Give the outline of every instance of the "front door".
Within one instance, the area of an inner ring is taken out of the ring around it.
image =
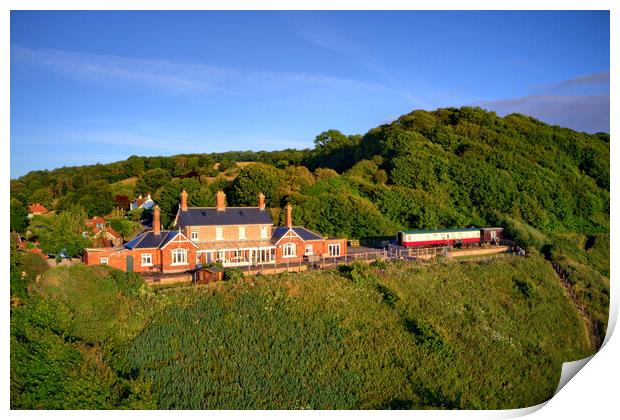
[[[132,255],[128,255],[126,258],[126,272],[131,273],[129,272],[133,272],[133,257]]]

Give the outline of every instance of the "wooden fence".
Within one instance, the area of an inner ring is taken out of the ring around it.
[[[342,264],[350,264],[357,261],[370,262],[380,260],[391,259],[387,250],[376,250],[378,251],[360,252],[339,256],[325,256],[317,257],[312,260],[301,260],[294,262],[289,261],[282,263],[269,263],[238,267],[243,271],[245,275],[268,274],[275,274],[283,272],[299,272],[337,267]]]

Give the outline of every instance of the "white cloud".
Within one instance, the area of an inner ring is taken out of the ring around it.
[[[210,93],[220,91],[243,93],[260,88],[275,82],[309,85],[318,87],[327,86],[331,88],[378,91],[406,100],[413,106],[427,107],[420,99],[405,89],[371,81],[338,77],[315,73],[266,71],[258,70],[239,70],[202,64],[184,63],[162,60],[129,58],[116,55],[97,54],[53,49],[34,49],[13,45],[11,49],[11,63],[43,67],[79,79],[97,83],[127,83],[144,85],[182,93]]]
[[[116,55],[107,55],[51,49],[33,49],[20,46],[11,46],[11,57],[12,63],[40,66],[81,79],[100,82],[114,82],[118,81],[143,84],[178,91],[190,91],[209,92],[221,89],[223,83],[236,76],[238,72],[228,69],[204,65],[178,63],[162,60],[129,58]]]
[[[594,95],[572,96],[550,95],[533,95],[510,99],[482,101],[478,102],[479,106],[496,111],[501,116],[513,113],[519,113],[531,116],[551,124],[555,124],[577,130],[591,133],[604,131],[609,133],[610,123],[610,95]]]
[[[536,86],[537,90],[544,91],[559,91],[570,90],[574,88],[589,87],[609,87],[610,81],[610,74],[609,70],[586,75],[579,76],[574,78],[554,83]]]

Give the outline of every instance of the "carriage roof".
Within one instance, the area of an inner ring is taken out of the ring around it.
[[[451,229],[441,229],[419,230],[403,230],[398,233],[411,234],[418,234],[439,233],[443,233],[464,232],[468,232],[479,231],[481,228],[455,228]]]

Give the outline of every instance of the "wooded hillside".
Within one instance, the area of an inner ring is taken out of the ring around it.
[[[414,111],[363,135],[347,135],[332,129],[317,135],[314,149],[129,158],[115,163],[32,172],[11,182],[11,229],[18,232],[42,230],[41,245],[78,253],[79,241],[67,246],[56,232],[69,222],[80,241],[80,224],[86,216],[105,215],[149,191],[162,209],[162,223],[168,224],[177,210],[181,189],[189,191],[189,206],[212,206],[217,189],[225,190],[229,205],[256,205],[257,192],[263,192],[277,224],[284,220],[280,210],[288,201],[294,206],[294,223],[327,235],[361,238],[395,234],[398,229],[498,226],[529,251],[525,261],[437,265],[430,268],[393,265],[366,270],[303,274],[297,279],[282,277],[241,286],[223,285],[197,296],[194,289],[155,296],[134,276],[86,267],[46,272],[41,283],[34,280],[47,266],[40,257],[11,248],[11,407],[16,408],[425,408],[504,408],[535,404],[552,395],[561,362],[590,355],[604,340],[609,309],[610,139],[606,133],[590,135],[546,124],[519,114],[502,118],[479,108]],[[25,206],[38,201],[56,214],[34,217],[29,228]],[[205,344],[205,354],[186,350],[197,343]],[[83,302],[99,304],[96,314]],[[128,214],[129,219],[139,220],[140,214]]]

